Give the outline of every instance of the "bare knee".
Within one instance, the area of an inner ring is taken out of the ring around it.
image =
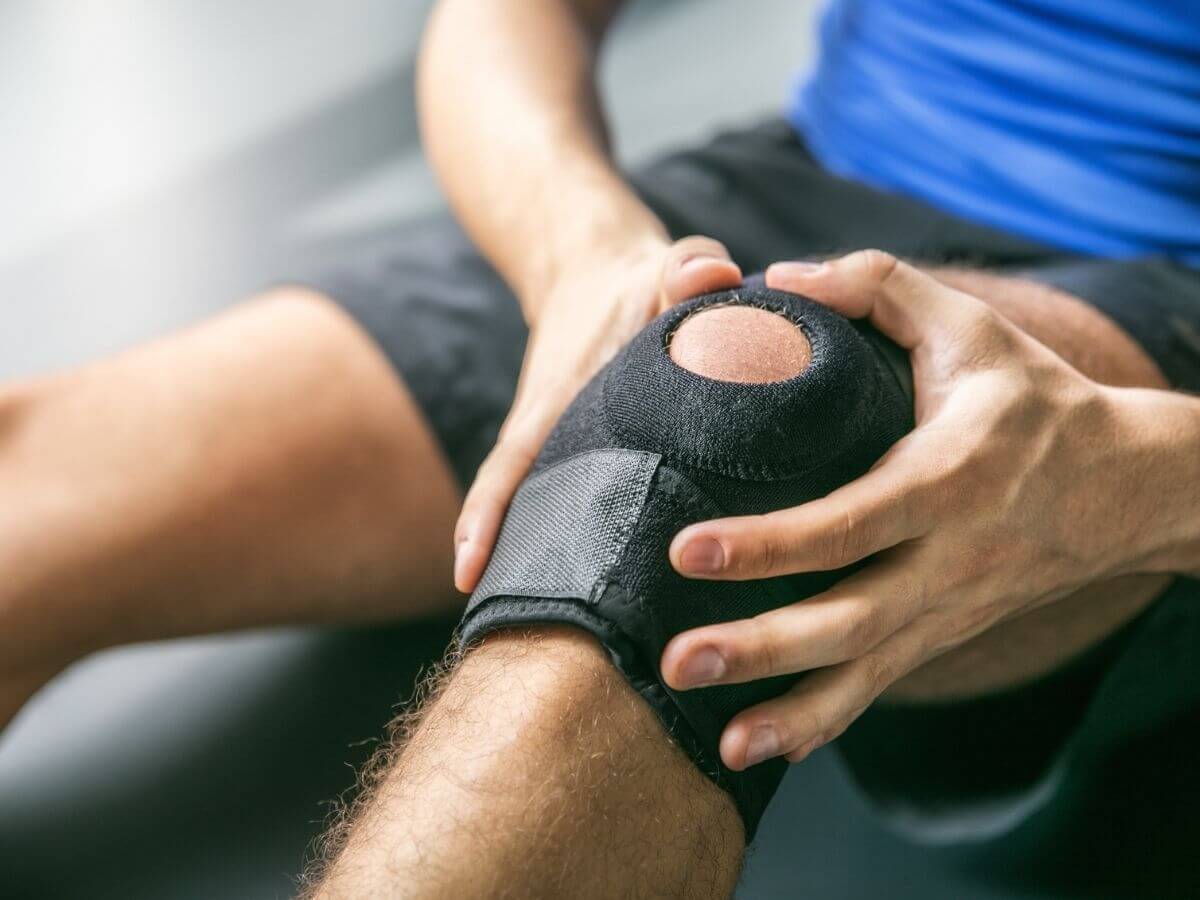
[[[803,373],[811,361],[811,346],[801,329],[789,319],[775,312],[755,307],[730,305],[706,308],[684,320],[671,338],[669,352],[672,359],[683,368],[716,380],[747,383],[766,383],[786,380]]]

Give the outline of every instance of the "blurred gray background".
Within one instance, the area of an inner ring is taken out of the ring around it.
[[[347,245],[415,220],[443,205],[418,149],[411,73],[426,0],[173,0],[7,0],[0,11],[0,377],[21,378],[82,362],[194,321]],[[353,784],[352,768],[365,757],[397,702],[410,692],[419,662],[436,654],[448,634],[447,622],[347,634],[299,629],[119,649],[82,662],[47,688],[0,739],[0,898],[286,898],[332,798]],[[628,161],[770,113],[781,105],[796,71],[810,54],[812,4],[790,0],[637,3],[623,18],[603,66],[620,156]],[[936,852],[907,846],[871,821],[828,750],[792,772],[764,827],[740,895],[745,898],[988,897],[1026,896],[970,883]]]

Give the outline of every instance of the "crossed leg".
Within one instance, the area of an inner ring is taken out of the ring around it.
[[[692,766],[587,635],[549,625],[526,632],[501,632],[474,649],[444,681],[423,715],[410,722],[397,749],[380,760],[377,787],[334,835],[329,867],[313,894],[323,898],[382,895],[421,898],[464,896],[729,896],[741,865],[741,824],[732,804]],[[1101,639],[1151,601],[1165,586],[1159,578],[1138,578],[1089,587],[1058,608],[1057,616],[1041,614],[1008,624],[908,679],[901,690],[909,699],[982,693],[1038,676]],[[1162,383],[1150,361],[1113,324],[1079,302],[1030,285],[968,273],[943,273],[946,279],[993,299],[1001,310],[1094,376],[1119,383]],[[804,367],[808,348],[786,345],[799,333],[770,313],[746,307],[725,307],[698,314],[676,333],[670,350],[678,363],[708,376],[741,381],[775,381]],[[1044,315],[1043,303],[1053,303],[1054,319]]]
[[[456,601],[445,584],[457,490],[415,405],[368,338],[325,299],[301,292],[277,293],[181,335],[70,374],[5,388],[0,396],[0,722],[18,708],[30,691],[73,658],[110,643],[290,621],[380,620],[450,608]],[[448,689],[433,710],[469,693],[477,715],[465,748],[474,768],[449,773],[490,815],[537,823],[505,829],[502,851],[488,858],[504,878],[523,851],[555,845],[563,836],[538,829],[568,820],[589,824],[616,814],[598,799],[611,792],[614,752],[643,736],[647,757],[623,752],[614,755],[635,770],[615,794],[639,799],[621,818],[620,848],[584,839],[563,845],[566,856],[544,855],[565,872],[563,860],[592,852],[604,863],[597,871],[627,874],[648,893],[689,882],[671,879],[682,868],[695,868],[696,838],[682,823],[709,822],[701,847],[724,862],[704,874],[715,896],[736,876],[741,828],[727,799],[699,777],[597,652],[579,635],[535,635],[538,653],[525,654],[522,640],[494,638],[470,655],[451,682],[472,685],[458,695]],[[977,692],[1037,675],[1027,669],[1029,642],[1018,657],[1008,650],[1021,627],[1040,649],[1041,672],[1112,630],[1162,589],[1161,579],[1132,579],[1091,588],[1053,607],[1061,621],[1017,620],[910,677],[912,696]],[[1161,378],[1134,343],[1089,307],[1042,289],[974,273],[941,273],[949,281],[993,301],[1005,314],[1092,376],[1117,383],[1161,385]],[[577,742],[547,741],[544,756],[531,755],[547,790],[562,792],[553,814],[522,817],[539,809],[502,771],[483,793],[471,789],[491,761],[514,774],[508,747],[526,752],[538,725],[521,726],[501,713],[522,710],[570,729]],[[468,834],[473,810],[429,802],[437,779],[410,777],[412,757],[403,753],[396,778],[428,814],[413,820],[426,834]],[[449,761],[456,715],[427,715],[409,747]],[[334,872],[371,873],[375,866],[356,866],[360,834],[376,834],[395,848],[405,843],[384,827],[355,830]],[[518,666],[534,668],[533,691],[518,704],[495,696]],[[423,891],[421,880],[395,861],[378,872]],[[621,854],[646,844],[655,852],[652,861],[623,867]],[[548,675],[546,645],[569,644]],[[580,670],[598,673],[586,691],[577,677]],[[578,754],[608,747],[584,766]],[[963,682],[960,673],[989,674],[976,682]],[[383,790],[367,811],[394,796]]]

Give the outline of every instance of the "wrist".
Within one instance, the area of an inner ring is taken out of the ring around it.
[[[1120,441],[1133,452],[1127,455],[1128,463],[1121,472],[1114,473],[1128,499],[1129,519],[1138,532],[1131,545],[1137,549],[1127,571],[1185,574],[1200,578],[1200,399],[1165,390],[1108,388],[1119,427]]]
[[[670,246],[670,238],[663,224],[614,174],[610,185],[578,186],[572,196],[564,196],[556,201],[561,213],[540,219],[537,237],[527,242],[531,250],[522,254],[512,274],[511,284],[527,317],[534,319],[547,299],[567,285],[591,279],[594,274],[658,261]]]

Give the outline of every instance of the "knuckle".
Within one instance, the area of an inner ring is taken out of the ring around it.
[[[860,657],[860,663],[866,688],[872,698],[883,692],[894,680],[894,668],[884,655],[877,653],[868,653]]]
[[[754,563],[755,571],[764,575],[777,573],[785,567],[787,552],[784,542],[776,535],[772,535],[761,543],[757,557]]]
[[[836,565],[845,565],[863,558],[871,552],[877,527],[872,517],[865,515],[856,515],[854,511],[848,507],[841,512],[839,528],[840,546],[838,547],[839,561]]]
[[[965,368],[984,370],[1000,367],[1017,352],[1017,331],[1003,317],[1000,313],[987,304],[972,297],[963,297],[956,312],[957,326],[954,333],[958,350],[959,364]]]
[[[855,606],[852,612],[847,614],[843,624],[842,643],[843,651],[851,656],[864,653],[872,648],[878,641],[881,630],[883,617],[877,605],[868,601],[862,601]]]
[[[849,727],[861,714],[865,709],[865,707],[851,713],[846,719],[829,729],[824,736],[824,744],[829,744],[840,738]]]
[[[812,738],[824,732],[826,721],[820,714],[804,706],[799,706],[778,717],[778,728],[781,745],[785,752],[793,751]]]
[[[837,525],[820,530],[813,549],[814,563],[818,569],[826,571],[841,568],[845,563],[845,554],[848,540],[847,533],[849,519],[844,513],[839,517]]]
[[[809,712],[801,717],[794,733],[797,737],[794,743],[799,743],[799,737],[804,736],[805,741],[825,734],[830,726],[830,720],[816,712]]]
[[[751,677],[764,677],[778,674],[782,674],[781,667],[783,660],[781,653],[781,644],[772,625],[766,618],[759,616],[749,620],[750,630],[741,652],[735,652],[734,657],[730,664],[741,675]]]
[[[726,542],[727,566],[730,571],[740,575],[764,577],[777,571],[785,563],[786,549],[780,537],[774,530],[769,528],[767,519],[763,516],[757,516],[752,519],[747,530],[733,534]]]
[[[860,252],[860,258],[859,265],[865,277],[870,281],[881,286],[887,283],[896,273],[902,264],[893,254],[874,248],[870,248]]]

